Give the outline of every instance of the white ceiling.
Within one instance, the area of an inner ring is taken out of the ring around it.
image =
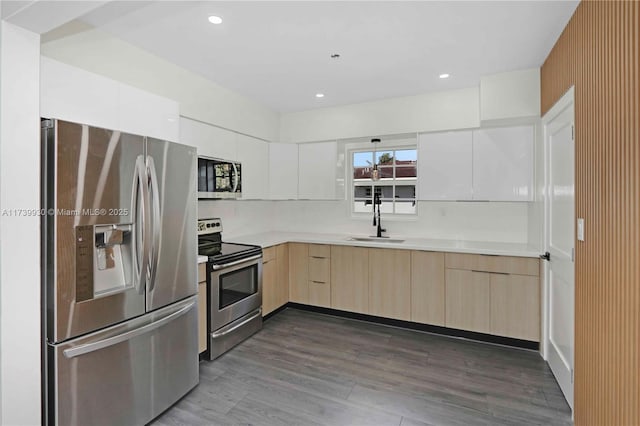
[[[411,1],[343,2],[322,1],[248,2],[188,1],[120,2],[111,3],[84,16],[82,20],[280,112],[290,112],[478,85],[481,76],[505,71],[536,67],[541,65],[577,6],[578,1]],[[222,25],[211,25],[206,18],[213,14],[223,17]],[[448,80],[439,80],[438,75],[445,72],[452,75]],[[334,52],[342,56],[337,60],[329,58]],[[321,99],[314,97],[319,91],[326,95]]]

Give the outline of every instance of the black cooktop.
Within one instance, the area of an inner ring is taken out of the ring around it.
[[[199,243],[198,254],[201,255],[208,256],[208,262],[215,264],[223,264],[250,257],[255,255],[262,254],[262,249],[260,246],[230,243],[220,242],[218,243],[210,243],[204,246]]]

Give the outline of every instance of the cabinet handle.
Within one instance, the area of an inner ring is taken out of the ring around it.
[[[311,258],[318,259],[327,259],[326,257],[318,256],[310,256]]]
[[[272,262],[273,259],[265,261],[263,261],[263,265],[268,263]]]
[[[472,272],[485,273],[495,274],[506,275],[510,275],[510,273],[502,272],[487,271],[481,270],[471,270]]]
[[[322,284],[326,284],[326,282],[311,280],[312,283]]]

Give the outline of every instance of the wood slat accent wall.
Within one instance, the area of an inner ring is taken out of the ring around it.
[[[541,102],[543,115],[573,85],[575,85],[576,163],[576,216],[585,218],[585,242],[576,242],[575,425],[640,425],[640,104],[639,59],[640,31],[640,2],[600,2],[582,1],[543,65],[541,72]]]

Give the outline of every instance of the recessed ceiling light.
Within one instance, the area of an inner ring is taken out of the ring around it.
[[[323,98],[324,96],[324,94],[322,93],[317,93],[315,96],[318,98]]]
[[[446,73],[442,73],[444,74],[440,74],[439,77],[441,79],[445,79],[450,77],[450,74]]]
[[[222,22],[222,18],[218,16],[212,15],[211,17],[210,15],[208,19],[210,23],[215,24],[221,24]]]

